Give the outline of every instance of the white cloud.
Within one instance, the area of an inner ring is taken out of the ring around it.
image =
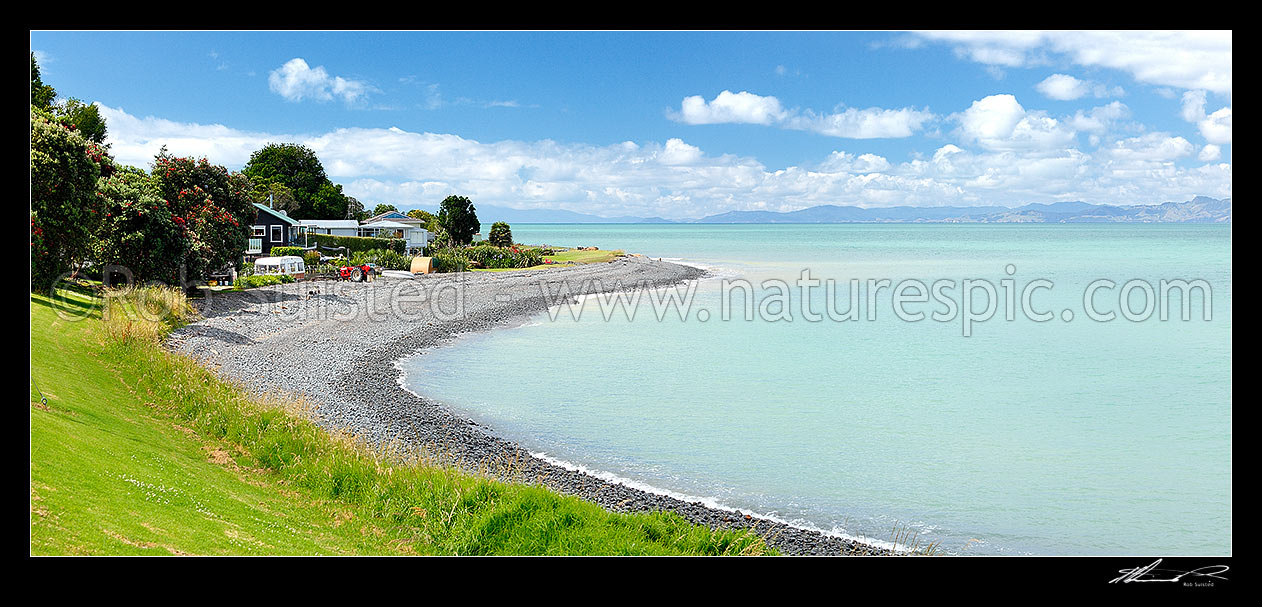
[[[1053,74],[1036,85],[1036,89],[1047,97],[1058,100],[1075,100],[1088,94],[1090,87],[1087,82],[1065,74]]]
[[[108,140],[119,162],[146,167],[164,143],[173,154],[201,156],[239,170],[254,151],[271,142],[296,142],[313,148],[332,179],[344,185],[346,192],[366,203],[387,202],[402,206],[435,206],[443,197],[456,192],[482,203],[523,208],[565,209],[608,216],[621,215],[695,217],[732,210],[789,210],[822,204],[882,205],[1009,204],[1071,200],[1125,204],[1189,199],[1192,195],[1231,196],[1231,166],[1224,162],[1183,169],[1178,164],[1195,159],[1196,147],[1183,138],[1155,132],[1110,143],[1087,155],[1069,144],[1051,146],[1047,133],[1057,133],[1064,125],[1038,112],[1030,112],[1011,99],[983,99],[968,129],[992,146],[970,152],[966,144],[944,143],[927,158],[898,163],[864,151],[835,151],[811,166],[770,170],[754,158],[712,154],[681,139],[592,145],[543,140],[482,142],[450,134],[406,131],[398,128],[344,128],[318,134],[263,133],[131,115],[121,109],[100,106],[110,126]],[[1201,162],[1217,162],[1201,147]]]
[[[786,110],[775,96],[762,96],[747,92],[733,93],[725,89],[709,102],[700,96],[690,96],[683,99],[680,110],[667,112],[671,119],[690,125],[732,123],[775,125],[790,129],[805,130],[836,137],[860,139],[879,138],[898,138],[911,136],[935,116],[929,112],[910,108],[896,109],[870,108],[866,109],[846,108],[827,114]]]
[[[1086,112],[1079,110],[1071,117],[1067,118],[1066,122],[1076,130],[1100,133],[1107,131],[1112,124],[1130,116],[1130,109],[1125,105],[1117,100],[1103,106],[1097,106]]]
[[[1060,73],[1049,76],[1034,87],[1040,92],[1051,99],[1062,100],[1075,100],[1090,95],[1101,98],[1124,95],[1124,90],[1116,86],[1112,87],[1102,84],[1079,79],[1069,75]]]
[[[1025,110],[1012,95],[1003,94],[989,96],[975,102],[959,117],[965,136],[978,140],[1007,138],[1012,134],[1017,124],[1025,115]]]
[[[1155,132],[1144,135],[1115,141],[1111,146],[1102,147],[1098,153],[1113,162],[1115,166],[1124,166],[1128,168],[1146,168],[1156,164],[1170,163],[1180,158],[1191,155],[1195,148],[1192,144],[1182,137],[1170,135],[1166,133]]]
[[[1207,144],[1202,149],[1198,156],[1198,160],[1205,162],[1216,161],[1221,158],[1221,150],[1220,146],[1212,144]]]
[[[975,102],[966,110],[956,116],[961,126],[959,132],[964,139],[975,142],[989,150],[1050,149],[1065,147],[1073,141],[1075,134],[1073,129],[1043,112],[1028,112],[1013,95],[1001,94],[989,96]]]
[[[708,104],[702,96],[690,96],[683,99],[680,112],[671,116],[678,121],[690,125],[729,123],[746,123],[767,125],[784,119],[786,115],[778,99],[772,96],[762,96],[743,91],[738,94],[724,89]]]
[[[1225,107],[1214,112],[1198,123],[1201,134],[1212,144],[1230,144],[1232,140],[1232,107]]]
[[[169,146],[173,153],[211,159],[218,164],[239,168],[248,162],[251,153],[271,141],[295,140],[292,135],[257,133],[237,130],[221,125],[205,125],[194,123],[184,123],[153,117],[140,118],[129,114],[123,109],[96,103],[98,110],[108,126],[107,142],[111,144],[111,152],[119,162],[139,167],[148,167],[163,144]]]
[[[666,143],[663,149],[657,156],[658,161],[665,165],[686,165],[695,163],[702,158],[703,154],[699,148],[688,144],[677,138],[671,138]]]
[[[1206,91],[1202,90],[1194,90],[1185,92],[1182,98],[1182,106],[1181,115],[1186,121],[1195,123],[1205,118]]]
[[[896,110],[877,108],[862,109],[848,108],[838,112],[824,115],[811,113],[795,116],[784,121],[784,128],[812,131],[829,136],[858,139],[885,138],[901,138],[911,136],[935,116],[930,112],[906,108]]]
[[[1049,64],[1052,55],[1060,55],[1077,65],[1117,69],[1130,73],[1138,82],[1187,89],[1206,89],[1217,93],[1230,94],[1232,87],[1232,31],[1041,31],[1021,30],[1017,31],[965,31],[919,32],[926,39],[952,44],[957,55],[983,64],[1007,67],[1027,67]]]
[[[859,174],[878,173],[888,171],[892,166],[888,160],[881,156],[869,153],[865,153],[857,156],[853,154],[841,151],[834,151],[819,165],[818,171],[829,173],[850,173]]]
[[[1194,90],[1185,92],[1182,99],[1181,115],[1185,121],[1197,124],[1199,131],[1208,142],[1219,145],[1232,143],[1232,110],[1230,106],[1222,108],[1206,116],[1207,95],[1205,90]]]
[[[303,58],[293,58],[269,74],[269,88],[290,102],[297,102],[308,98],[320,101],[328,101],[336,97],[349,104],[376,90],[365,82],[330,76],[322,65],[312,69]]]

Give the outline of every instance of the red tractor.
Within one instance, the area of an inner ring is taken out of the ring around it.
[[[338,271],[338,279],[354,282],[370,282],[375,280],[375,275],[378,273],[375,264],[366,263],[361,265],[353,265],[341,266]]]

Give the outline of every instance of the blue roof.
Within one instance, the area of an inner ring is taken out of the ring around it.
[[[368,222],[373,222],[385,220],[394,220],[401,219],[411,221],[417,221],[417,220],[397,211],[388,211],[386,212],[367,219]]]

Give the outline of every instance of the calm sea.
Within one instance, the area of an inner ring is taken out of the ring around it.
[[[1148,555],[1214,555],[1231,553],[1232,383],[1231,229],[1225,225],[525,225],[512,226],[518,242],[620,249],[710,267],[715,277],[694,284],[689,306],[672,305],[665,291],[643,292],[637,306],[589,296],[577,307],[561,306],[521,327],[474,335],[402,363],[408,388],[444,402],[537,453],[632,484],[848,536],[890,541],[898,528],[955,554]],[[681,286],[675,304],[688,298]]]

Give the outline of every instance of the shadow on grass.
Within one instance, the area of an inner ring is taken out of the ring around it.
[[[78,293],[92,298],[89,302],[66,296],[61,290],[54,294],[47,294],[35,292],[31,292],[31,302],[50,308],[61,318],[65,320],[101,319],[103,306],[98,293],[90,287],[77,287],[62,290]]]

